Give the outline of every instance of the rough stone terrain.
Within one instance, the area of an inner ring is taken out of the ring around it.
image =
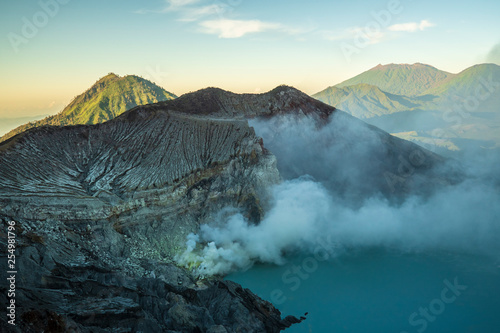
[[[35,222],[17,222],[16,232],[18,244],[16,292],[16,328],[7,324],[5,314],[0,320],[2,331],[27,332],[277,332],[299,321],[294,317],[288,317],[282,320],[280,312],[267,302],[235,283],[218,279],[206,280],[194,280],[188,271],[166,262],[145,258],[138,260],[122,257],[114,257],[100,246],[105,242],[121,242],[120,237],[115,235],[97,242],[94,230],[80,230],[62,222],[53,222],[49,225],[41,221]],[[7,292],[2,283],[1,303],[7,305]],[[2,218],[2,231],[7,229],[6,219]],[[2,232],[2,247],[6,246],[5,236]],[[5,281],[5,270],[1,277]]]

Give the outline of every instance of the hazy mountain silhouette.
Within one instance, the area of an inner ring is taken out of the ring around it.
[[[470,67],[457,74],[451,74],[427,65],[426,64],[379,65],[353,78],[315,94],[314,97],[330,105],[334,106],[402,138],[422,144],[429,148],[437,148],[438,152],[447,154],[448,150],[458,151],[467,148],[492,148],[500,146],[500,134],[498,130],[500,126],[500,66],[492,64],[481,64]]]
[[[454,74],[439,70],[434,67],[419,63],[414,64],[397,64],[379,65],[352,78],[336,85],[336,87],[345,87],[361,83],[371,84],[377,86],[382,90],[390,93],[409,96],[417,96],[422,94],[426,91],[438,85],[449,78],[453,77]]]

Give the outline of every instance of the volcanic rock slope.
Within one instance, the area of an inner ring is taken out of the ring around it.
[[[106,123],[63,127],[42,127],[29,130],[0,144],[0,216],[3,222],[2,243],[6,246],[7,221],[15,221],[17,242],[17,332],[67,331],[82,332],[138,331],[205,332],[277,332],[300,320],[294,317],[281,318],[281,313],[270,304],[234,283],[216,278],[204,279],[194,278],[189,271],[174,265],[173,256],[182,250],[187,235],[198,230],[201,224],[216,220],[223,207],[236,207],[252,222],[258,223],[267,209],[271,186],[281,181],[276,159],[248,124],[248,118],[270,118],[286,115],[298,118],[312,118],[322,127],[338,111],[290,87],[281,86],[263,95],[238,95],[212,88],[185,95],[171,101],[137,107]],[[418,146],[390,137],[387,133],[363,124],[369,130],[384,138],[385,149],[378,158],[386,160],[391,172],[399,177],[423,176],[425,171],[442,161],[432,154],[409,175],[398,175],[399,157],[407,158]],[[7,293],[3,283],[0,297],[5,305]],[[362,122],[346,115],[345,121]],[[6,318],[2,317],[2,326],[7,328]]]

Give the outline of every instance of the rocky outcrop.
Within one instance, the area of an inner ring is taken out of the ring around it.
[[[101,246],[105,242],[121,242],[120,237],[116,235],[96,243],[94,230],[80,229],[57,220],[49,224],[42,221],[18,221],[16,228],[18,253],[16,263],[17,274],[16,285],[16,326],[8,325],[5,313],[0,320],[2,332],[197,332],[277,332],[299,321],[294,317],[281,318],[280,312],[267,302],[235,283],[218,279],[208,280],[195,280],[189,272],[172,264],[144,257],[140,260],[114,257]],[[2,218],[2,248],[6,247],[7,218]],[[2,284],[0,298],[1,304],[8,304],[6,284]],[[6,281],[4,269],[1,278]]]

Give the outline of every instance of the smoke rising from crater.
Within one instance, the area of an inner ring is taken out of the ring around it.
[[[492,48],[486,57],[486,61],[500,65],[500,43],[498,43]]]
[[[439,189],[426,194],[407,195],[402,202],[395,203],[372,189],[384,183],[379,179],[372,179],[375,174],[382,174],[386,165],[379,160],[384,139],[362,123],[341,122],[318,129],[313,121],[281,119],[277,121],[252,122],[257,134],[264,138],[264,143],[277,156],[280,170],[285,179],[283,183],[274,187],[269,209],[259,225],[250,224],[240,213],[234,213],[212,224],[202,226],[198,234],[189,236],[186,251],[178,257],[179,263],[196,268],[199,275],[225,274],[237,270],[247,269],[256,262],[282,264],[286,262],[286,255],[294,252],[313,253],[320,243],[327,239],[334,253],[339,255],[356,248],[381,247],[406,252],[441,250],[472,253],[491,254],[500,260],[500,175],[496,169],[500,160],[499,154],[473,158],[480,163],[465,163],[467,177],[456,185],[443,185]],[[358,141],[349,142],[346,137]]]

